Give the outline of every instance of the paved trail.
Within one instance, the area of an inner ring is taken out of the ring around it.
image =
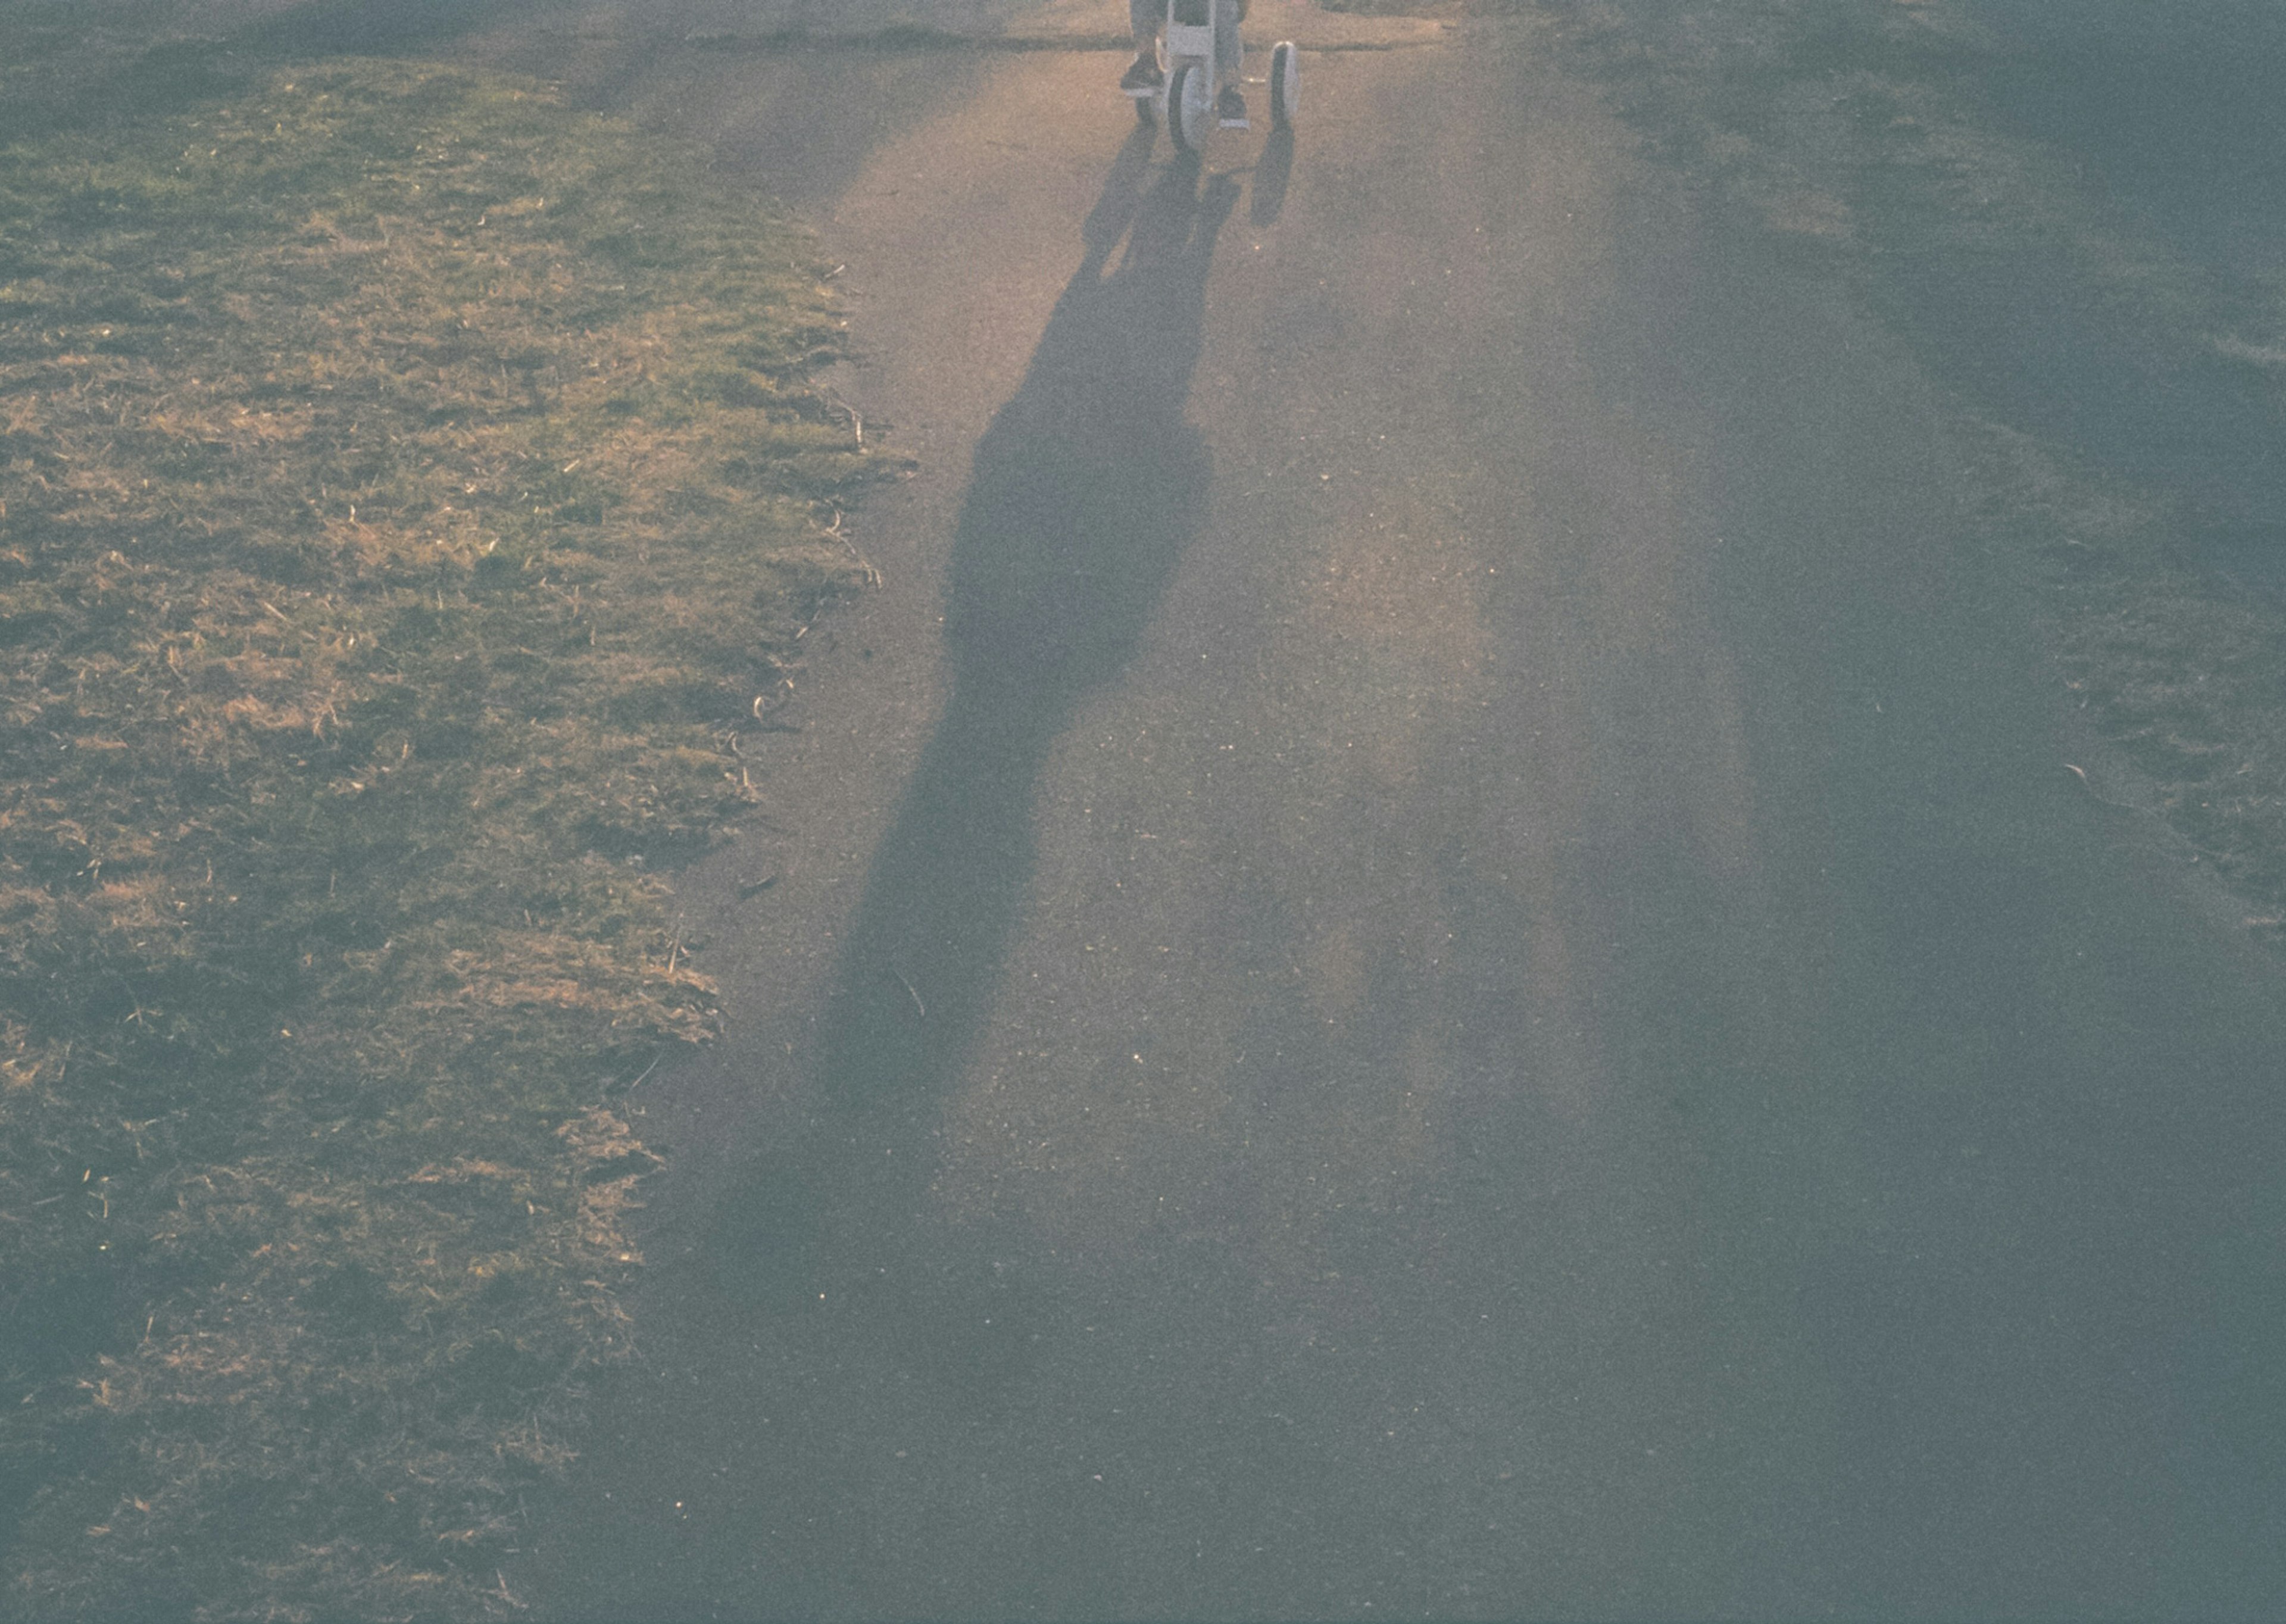
[[[782,819],[689,879],[688,905],[734,1020],[709,1060],[645,1084],[648,1131],[681,1148],[651,1240],[646,1365],[613,1399],[572,1497],[540,1521],[514,1585],[556,1617],[2266,1612],[2286,1601],[2278,1395],[2248,1302],[2276,1286],[2285,1022],[2277,969],[2241,949],[2195,873],[2068,771],[2012,565],[1968,543],[1962,456],[1904,352],[1636,151],[1593,96],[1491,28],[1420,49],[1312,56],[1299,138],[1232,137],[1199,172],[1135,133],[1100,52],[676,59],[637,65],[609,94],[745,161],[802,93],[830,139],[755,185],[792,189],[847,267],[863,359],[839,387],[920,467],[863,515],[861,543],[887,584],[828,631],[792,733],[765,744]]]

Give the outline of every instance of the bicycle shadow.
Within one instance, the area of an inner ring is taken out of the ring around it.
[[[1254,172],[1249,210],[1249,222],[1258,227],[1274,224],[1281,215],[1289,185],[1295,151],[1295,139],[1291,128],[1280,124],[1267,138]]]
[[[1202,336],[1206,278],[1238,185],[1180,160],[1146,185],[1153,132],[1140,129],[1122,151],[1083,231],[1086,258],[1057,302],[1021,387],[979,441],[951,551],[947,610],[951,695],[874,861],[827,1000],[814,1060],[817,1108],[809,1134],[759,1163],[709,1226],[715,1279],[730,1296],[761,1306],[816,1302],[821,1281],[862,1282],[878,1296],[886,1277],[930,1281],[889,1294],[908,1309],[912,1289],[929,1293],[923,1356],[981,1382],[999,1367],[991,1350],[958,1346],[942,1327],[977,1316],[934,1311],[982,1286],[920,1238],[935,1119],[989,1015],[1034,870],[1034,806],[1046,756],[1087,698],[1117,675],[1136,650],[1206,508],[1210,458],[1185,411]],[[1024,1316],[997,1312],[992,1321],[1013,1328]]]

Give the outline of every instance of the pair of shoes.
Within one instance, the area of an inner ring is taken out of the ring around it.
[[[1233,87],[1225,87],[1218,94],[1217,108],[1220,127],[1227,129],[1251,129],[1247,108],[1242,94]]]
[[[1163,75],[1154,56],[1147,54],[1139,54],[1120,80],[1120,89],[1131,96],[1141,96],[1154,93],[1163,86]]]

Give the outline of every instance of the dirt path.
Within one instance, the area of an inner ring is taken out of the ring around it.
[[[1962,460],[1911,362],[1833,296],[1712,216],[1516,32],[1485,29],[1422,49],[1313,57],[1300,139],[1232,138],[1199,175],[1131,132],[1101,53],[833,54],[630,66],[597,95],[753,154],[789,74],[854,127],[806,170],[757,175],[815,208],[852,285],[865,358],[842,388],[920,467],[863,516],[858,541],[887,584],[839,623],[763,761],[780,821],[689,879],[689,912],[734,1025],[706,1061],[644,1084],[647,1131],[681,1153],[657,1217],[643,1367],[509,1581],[551,1617],[2258,1612],[2281,1598],[2277,1452],[2239,1423],[2264,1400],[2245,1295],[2265,1274],[2286,1037],[2275,970],[2208,924],[2195,881],[2073,778],[2021,649],[2021,580],[1966,543]]]

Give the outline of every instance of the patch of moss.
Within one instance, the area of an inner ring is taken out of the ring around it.
[[[712,989],[673,940],[652,868],[700,849],[760,799],[739,737],[791,667],[801,629],[862,568],[819,522],[878,468],[804,380],[838,348],[840,325],[805,240],[757,205],[706,184],[693,153],[561,106],[540,85],[422,64],[343,60],[231,67],[145,110],[16,133],[0,153],[0,1507],[13,1612],[44,1617],[403,1617],[479,1614],[524,1486],[568,1461],[582,1371],[627,1352],[619,1291],[639,1260],[620,1224],[650,1156],[609,1108],[613,1086],[713,1029]]]

